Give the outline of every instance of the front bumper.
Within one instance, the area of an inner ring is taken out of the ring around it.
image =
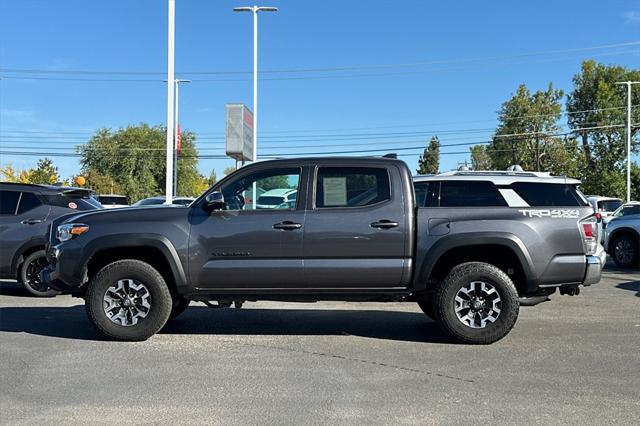
[[[87,276],[86,268],[82,260],[82,249],[66,242],[64,245],[60,244],[48,247],[47,253],[48,266],[41,272],[40,276],[43,283],[58,291],[65,293],[73,293],[79,291]]]
[[[588,286],[598,283],[601,279],[602,270],[606,262],[606,253],[602,247],[603,246],[599,246],[597,251],[595,255],[590,255],[586,256],[587,265],[585,277],[581,285]]]

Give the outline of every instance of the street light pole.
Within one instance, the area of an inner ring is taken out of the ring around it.
[[[177,186],[178,164],[178,159],[177,142],[180,136],[179,134],[180,130],[179,123],[179,87],[180,83],[190,83],[192,80],[179,79],[175,79],[175,130],[173,142],[173,149],[174,153],[173,158],[174,163],[173,184],[173,191],[174,195],[177,195]]]
[[[627,145],[627,202],[631,202],[631,116],[632,94],[632,85],[636,84],[640,84],[640,82],[636,81],[628,81],[624,82],[616,82],[616,84],[621,85],[627,85],[627,125],[626,129]]]
[[[248,6],[246,7],[239,7],[233,8],[234,12],[252,12],[253,16],[253,145],[252,160],[253,162],[257,161],[257,146],[258,124],[258,12],[276,12],[279,10],[275,7],[270,7]]]
[[[172,204],[173,194],[173,159],[174,115],[174,94],[175,80],[174,57],[175,25],[175,0],[168,0],[168,47],[167,84],[167,117],[166,140],[166,168],[165,191],[165,204]]]

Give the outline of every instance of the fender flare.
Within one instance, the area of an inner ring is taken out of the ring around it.
[[[82,258],[79,264],[82,265],[82,272],[86,275],[88,263],[95,254],[101,251],[111,249],[131,247],[150,247],[160,251],[169,265],[175,283],[178,288],[187,285],[187,277],[181,261],[177,251],[169,239],[162,235],[150,233],[127,233],[125,234],[116,234],[98,237],[90,241],[82,250]]]
[[[10,271],[11,275],[17,275],[18,269],[21,264],[24,260],[24,253],[27,251],[36,247],[41,247],[44,251],[46,244],[46,240],[44,236],[37,236],[30,239],[25,242],[16,250],[12,260],[11,265]]]
[[[523,270],[528,288],[535,287],[538,282],[537,276],[535,273],[535,268],[530,255],[524,243],[514,234],[503,232],[476,232],[450,235],[441,238],[432,246],[429,249],[423,250],[423,259],[418,259],[418,265],[422,265],[416,279],[415,286],[415,290],[425,290],[428,284],[428,280],[437,262],[450,250],[462,247],[470,247],[480,245],[496,245],[503,246],[514,252],[518,259]]]

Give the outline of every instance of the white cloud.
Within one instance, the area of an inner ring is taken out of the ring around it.
[[[637,11],[628,11],[623,14],[624,19],[626,24],[635,25],[640,24],[640,11],[635,10]]]

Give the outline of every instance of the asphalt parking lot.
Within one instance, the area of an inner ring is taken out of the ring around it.
[[[0,424],[81,423],[85,424],[142,423],[255,424],[386,423],[401,424],[513,422],[522,423],[604,424],[608,423],[637,424],[640,412],[640,272],[608,270],[601,284],[585,289],[579,297],[555,296],[552,301],[532,308],[523,308],[515,329],[503,340],[490,346],[470,346],[451,343],[412,303],[396,304],[322,302],[314,304],[246,303],[243,309],[213,310],[198,303],[149,341],[140,343],[118,343],[101,341],[86,318],[82,301],[65,296],[52,299],[32,299],[13,282],[0,283]]]

